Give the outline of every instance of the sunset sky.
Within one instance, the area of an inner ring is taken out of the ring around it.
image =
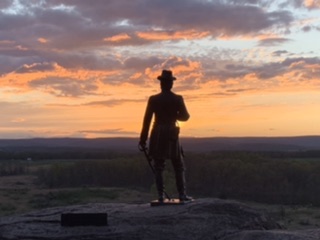
[[[171,69],[177,78],[173,90],[183,96],[191,117],[189,121],[181,124],[181,135],[194,137],[241,136],[283,136],[320,135],[320,0],[0,0],[0,138],[69,137],[97,138],[102,137],[138,137],[148,97],[159,92],[159,82],[156,78],[163,69]]]

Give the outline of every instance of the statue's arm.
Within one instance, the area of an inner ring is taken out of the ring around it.
[[[148,101],[148,102],[145,113],[144,117],[143,122],[142,128],[140,136],[140,142],[141,144],[145,144],[148,138],[149,130],[153,114],[152,100],[151,96]]]
[[[190,114],[188,112],[182,96],[179,96],[179,108],[177,116],[177,120],[182,121],[186,121],[190,118]]]

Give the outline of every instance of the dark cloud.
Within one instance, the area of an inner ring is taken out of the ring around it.
[[[233,63],[235,64],[228,64],[223,67],[211,68],[206,69],[204,75],[204,79],[209,79],[207,80],[213,79],[223,81],[234,78],[242,78],[244,77],[252,71],[248,65],[243,64],[239,64]]]
[[[274,46],[278,45],[291,41],[291,39],[285,38],[266,38],[268,39],[264,39],[260,40],[258,45],[261,46]]]
[[[290,66],[295,63],[302,62],[305,64],[310,65],[314,65],[312,64],[319,65],[320,65],[320,58],[316,57],[311,58],[299,57],[297,58],[288,58],[281,63],[282,65],[286,66]]]
[[[234,96],[237,94],[235,93],[221,92],[213,92],[215,93],[211,93],[210,96],[213,97],[227,97]]]
[[[319,72],[320,58],[309,58],[299,57],[301,58],[288,57],[292,54],[285,50],[279,50],[271,53],[274,56],[288,56],[284,61],[274,62],[267,62],[258,64],[254,63],[237,63],[237,62],[225,64],[219,60],[211,59],[207,59],[205,65],[199,68],[193,69],[192,62],[189,60],[176,57],[171,57],[167,59],[156,59],[154,67],[148,68],[154,73],[160,74],[162,68],[176,69],[174,68],[186,69],[186,71],[180,70],[178,74],[174,73],[178,79],[174,87],[175,91],[182,91],[198,89],[201,87],[201,83],[205,83],[207,81],[225,81],[231,79],[243,79],[250,75],[256,76],[259,80],[265,80],[275,78],[294,71],[297,71],[301,73],[300,79],[315,78]],[[101,80],[106,84],[118,85],[123,83],[124,81],[129,82],[132,74],[137,72],[134,70],[131,71],[127,70],[114,75],[108,76]],[[88,103],[88,105],[97,105],[114,106],[127,101],[130,102],[130,99],[116,99],[112,100]],[[129,62],[132,61],[133,67],[134,69],[144,69],[146,63],[141,58],[130,58]],[[141,72],[136,81],[135,84],[142,84],[151,80],[150,77]],[[231,94],[251,89],[236,89],[222,94]],[[145,101],[143,100],[133,100],[138,102]],[[124,69],[128,68],[130,66],[125,66]]]
[[[100,78],[100,81],[105,84],[110,85],[120,85],[124,83],[128,83],[136,85],[142,85],[147,81],[148,77],[144,72],[144,68],[142,72],[142,66],[137,65],[136,67],[138,68],[134,69],[130,67],[126,69],[123,65],[121,69],[121,70],[117,72],[112,74],[107,74],[109,75]]]
[[[271,54],[274,56],[280,56],[286,54],[290,53],[289,52],[285,50],[277,50],[279,51],[275,51]]]
[[[186,59],[183,59],[173,56],[167,59],[162,63],[160,68],[170,69],[173,68],[181,66],[190,67],[191,62]]]
[[[119,69],[122,67],[122,63],[115,57],[117,56],[110,55],[98,56],[92,52],[83,51],[83,52],[60,53],[60,52],[56,53],[56,52],[53,53],[47,52],[43,54],[43,58],[50,62],[55,61],[59,65],[67,69],[76,69],[101,70],[107,71],[110,70]]]
[[[169,30],[173,32],[194,29],[198,31],[209,31],[213,37],[224,35],[232,36],[242,34],[255,33],[271,27],[291,24],[293,20],[292,15],[286,11],[278,11],[268,12],[257,6],[242,4],[232,4],[217,2],[186,0],[167,1],[161,0],[155,0],[151,1],[145,0],[130,1],[124,0],[115,0],[107,1],[95,0],[94,3],[84,0],[59,0],[55,1],[45,1],[46,4],[30,6],[28,14],[21,14],[15,15],[1,14],[0,19],[2,30],[6,30],[11,34],[10,29],[20,29],[21,33],[25,33],[26,39],[41,35],[45,38],[50,38],[49,46],[62,49],[78,48],[93,46],[102,46],[107,43],[101,40],[105,38],[111,37],[117,34],[125,32],[131,36],[132,43],[139,42],[139,38],[134,34],[138,31],[149,31],[153,29],[158,29]],[[140,39],[140,44],[149,42]],[[128,39],[122,43],[130,44]],[[65,8],[60,7],[62,3]]]
[[[228,93],[240,93],[245,92],[257,90],[254,88],[239,88],[237,89],[230,89],[225,91]]]
[[[303,78],[306,76],[312,77],[310,76],[316,76],[316,74],[319,74],[319,70],[317,71],[311,70],[308,66],[312,65],[319,66],[320,66],[320,58],[306,58],[300,57],[302,58],[288,58],[281,62],[274,63],[270,63],[263,65],[259,67],[254,67],[250,69],[256,74],[258,78],[262,79],[267,79],[283,75],[283,74],[298,70],[302,73],[303,73],[304,77]],[[303,80],[305,79],[300,79]]]
[[[298,8],[302,8],[304,6],[303,2],[305,1],[303,0],[284,0],[286,1],[282,1],[278,3],[278,6],[281,8],[293,7]]]
[[[101,82],[108,85],[120,85],[124,83],[130,81],[128,80],[133,73],[134,72],[128,71],[124,71],[126,72],[117,73],[110,75],[104,76],[106,77],[101,78]]]
[[[11,71],[14,69],[25,69],[25,66],[37,65],[45,63],[55,63],[60,66],[66,69],[78,69],[97,70],[108,71],[117,69],[121,69],[123,65],[120,60],[119,61],[115,55],[104,54],[103,56],[97,56],[94,51],[63,52],[49,51],[34,51],[26,49],[21,49],[16,47],[13,49],[7,48],[2,48],[0,43],[0,63],[3,62],[4,64],[0,66],[0,70],[6,66],[11,66]]]
[[[159,57],[153,56],[151,57],[130,57],[126,59],[125,60],[123,64],[125,69],[134,69],[140,71],[144,70],[149,67],[155,66],[163,63],[164,59]]]
[[[302,29],[303,32],[310,32],[312,29],[312,27],[310,26],[304,26]]]
[[[44,62],[54,62],[66,69],[111,70],[120,69],[134,69],[141,72],[144,68],[161,64],[162,59],[158,57],[149,57],[145,60],[141,57],[129,57],[122,63],[112,54],[103,55],[98,53],[109,51],[111,46],[132,46],[146,44],[153,44],[157,41],[167,40],[160,37],[155,39],[147,37],[149,33],[162,32],[172,36],[179,32],[192,30],[196,32],[208,32],[207,36],[232,36],[256,33],[274,27],[290,24],[293,20],[292,14],[285,11],[267,11],[257,5],[265,1],[242,1],[237,3],[228,1],[162,0],[138,0],[134,1],[120,0],[97,0],[93,2],[85,0],[74,0],[36,1],[19,1],[25,8],[14,14],[0,12],[0,55],[15,57],[6,62],[2,61],[5,66],[1,66],[0,70],[3,74],[19,68],[18,72],[26,71],[26,66],[35,65]],[[5,1],[0,6],[7,7],[9,2]],[[10,42],[4,48],[2,41]],[[138,34],[140,32],[146,33],[145,37]],[[167,66],[175,66],[168,61]],[[120,40],[114,40],[118,35]],[[182,36],[176,40],[183,40]]]
[[[7,58],[0,56],[0,77],[1,77],[8,73],[8,72],[12,72],[13,71],[21,65],[20,63],[18,64],[15,63],[14,59]],[[22,63],[23,65],[23,62]]]
[[[1,0],[0,3],[0,10],[3,9],[5,9],[9,7],[10,6],[11,6],[12,1],[10,0]]]
[[[88,94],[94,95],[98,87],[95,81],[93,80],[87,80],[83,81],[75,79],[70,78],[48,77],[47,78],[35,80],[29,82],[29,86],[35,88],[41,89],[57,96],[64,97],[77,97],[85,95],[90,95]]]
[[[55,70],[57,64],[53,63],[43,62],[45,63],[36,63],[29,65],[24,64],[22,67],[19,68],[14,72],[19,73],[23,73],[38,72],[47,71],[51,71]]]
[[[276,62],[266,63],[258,65],[234,64],[228,64],[222,68],[212,69],[206,69],[204,72],[204,79],[207,79],[207,81],[214,80],[225,81],[231,79],[240,79],[245,77],[246,75],[251,74],[255,75],[258,79],[263,80],[272,79],[270,78],[279,77],[287,73],[295,71],[299,71],[301,74],[300,80],[304,80],[310,78],[317,78],[317,73],[319,77],[320,71],[320,58],[305,58],[301,57],[299,58],[287,58],[281,62]]]
[[[188,73],[184,73],[177,75],[177,83],[175,83],[174,87],[175,91],[181,92],[184,91],[200,89],[200,84],[199,84],[201,77],[199,76],[192,76],[192,74]],[[183,79],[181,82],[181,78]]]
[[[24,58],[37,57],[38,52],[35,51],[31,49],[26,48],[20,45],[8,46],[1,46],[1,43],[0,46],[0,56],[19,58]]]
[[[5,34],[7,34],[10,36],[12,36],[19,31],[20,31],[30,26],[34,23],[36,19],[35,16],[25,15],[11,14],[7,14],[0,11],[0,39],[5,39]]]

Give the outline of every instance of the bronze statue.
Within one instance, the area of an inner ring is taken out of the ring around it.
[[[188,201],[193,199],[186,194],[185,171],[183,158],[179,141],[179,126],[177,126],[177,121],[187,121],[190,116],[187,110],[182,96],[172,92],[173,83],[176,78],[172,75],[172,71],[167,70],[163,70],[161,75],[157,77],[160,80],[161,92],[149,98],[143,122],[139,145],[142,148],[146,148],[146,143],[148,138],[149,130],[152,118],[154,114],[154,122],[149,141],[149,156],[152,158],[154,166],[155,180],[159,198],[158,197],[159,202],[163,202],[165,198],[164,194],[163,173],[166,159],[171,159],[175,173],[176,183],[180,201]]]

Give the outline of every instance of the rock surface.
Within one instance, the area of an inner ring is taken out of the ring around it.
[[[60,207],[41,210],[18,216],[4,217],[0,219],[0,239],[22,239],[89,240],[87,239],[138,240],[165,240],[171,239],[182,240],[196,239],[207,240],[234,240],[238,239],[247,240],[287,240],[307,240],[320,239],[320,229],[293,232],[284,230],[274,221],[265,214],[246,205],[235,201],[230,201],[214,199],[199,199],[192,203],[176,206],[171,206],[151,207],[147,204],[97,203],[64,207]],[[60,223],[60,218],[62,213],[108,213],[108,226],[97,227],[93,226],[71,227],[62,227]]]

